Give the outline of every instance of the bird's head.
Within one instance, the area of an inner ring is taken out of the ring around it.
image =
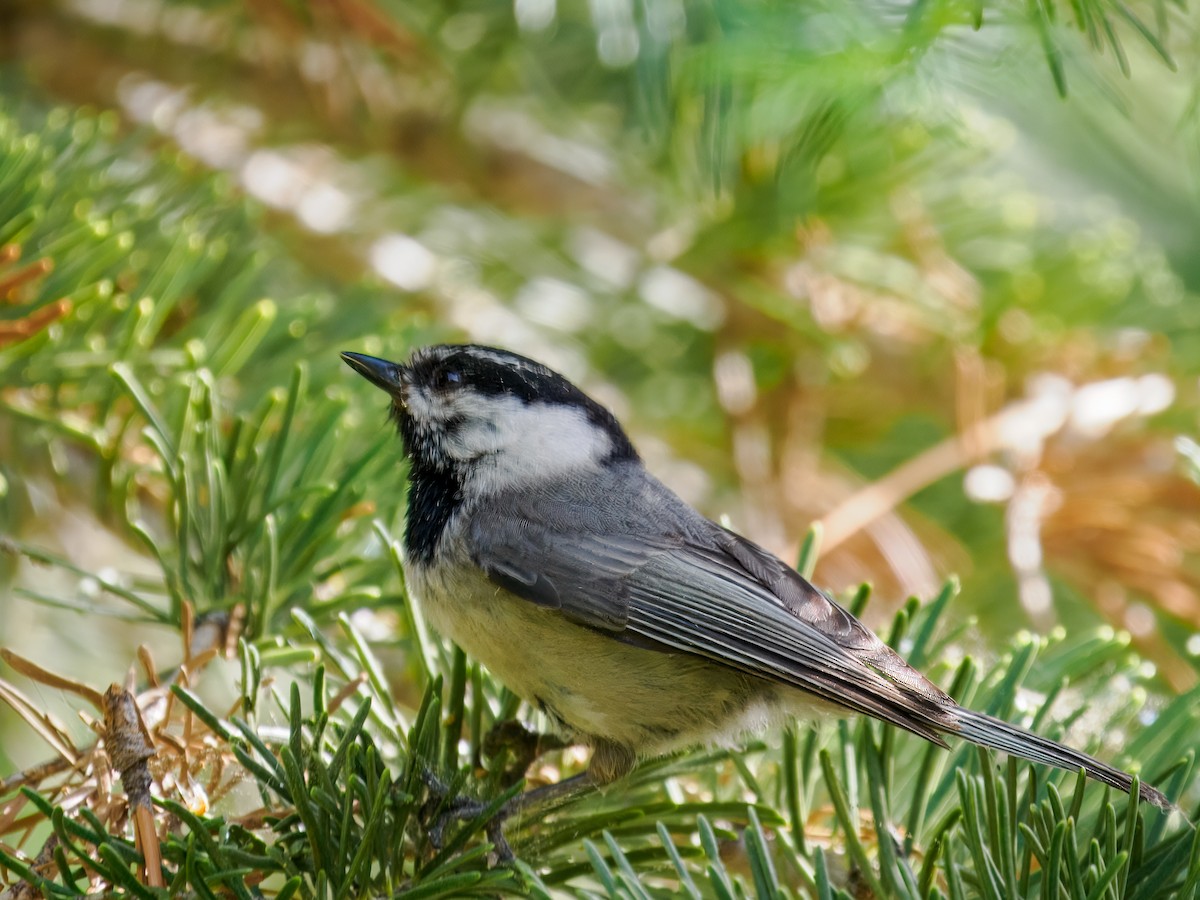
[[[438,345],[415,351],[407,363],[397,363],[356,353],[344,352],[342,358],[349,366],[392,398],[391,409],[413,467],[453,473],[461,484],[481,493],[492,493],[589,470],[638,456],[614,416],[564,377],[537,362],[511,352],[475,345]]]

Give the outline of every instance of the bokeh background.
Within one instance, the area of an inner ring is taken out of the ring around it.
[[[0,18],[0,529],[5,535],[0,642],[78,676],[118,677],[145,630],[133,621],[172,622],[184,594],[203,611],[242,597],[267,512],[279,518],[278,565],[255,623],[295,604],[382,605],[392,592],[379,568],[329,566],[321,540],[368,541],[372,517],[398,529],[404,496],[380,401],[336,360],[339,348],[399,357],[421,343],[462,339],[505,346],[552,364],[614,408],[655,472],[705,512],[792,559],[811,522],[823,527],[816,581],[838,591],[872,583],[871,621],[884,622],[909,595],[931,597],[952,573],[964,586],[950,612],[975,653],[1020,631],[1115,629],[1140,653],[1145,684],[1168,695],[1194,687],[1200,658],[1200,456],[1197,397],[1200,372],[1200,59],[1195,11],[1170,2],[742,2],[738,0],[331,0],[312,4],[270,0],[9,0]],[[206,544],[193,530],[159,560],[154,545],[186,515],[156,506],[168,453],[130,424],[142,397],[172,429],[206,403],[277,430],[282,409],[312,442],[281,469],[337,498],[338,519],[294,496],[242,513],[246,527]],[[286,405],[295,364],[305,365],[305,401]],[[202,367],[208,394],[173,390]],[[162,618],[130,605],[122,590],[147,600]]]

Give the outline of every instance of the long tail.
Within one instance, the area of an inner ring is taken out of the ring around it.
[[[1131,776],[1088,755],[1026,731],[994,717],[960,707],[955,713],[956,723],[947,730],[974,743],[1005,752],[1027,760],[1071,771],[1084,770],[1088,777],[1128,793],[1133,789]],[[1172,810],[1176,808],[1161,791],[1146,783],[1140,783],[1139,798],[1165,810]]]

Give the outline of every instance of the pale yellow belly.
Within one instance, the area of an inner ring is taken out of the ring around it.
[[[411,570],[410,587],[430,625],[453,640],[519,696],[559,719],[580,738],[600,737],[628,747],[642,756],[654,756],[682,746],[728,739],[740,732],[759,729],[783,712],[790,692],[689,654],[661,652],[630,645],[566,620],[560,612],[540,607],[512,595],[472,571],[450,575],[428,570]]]

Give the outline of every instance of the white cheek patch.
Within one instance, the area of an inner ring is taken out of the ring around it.
[[[438,403],[435,399],[427,395],[424,389],[414,388],[406,392],[404,402],[408,415],[416,422],[428,426],[437,426],[447,416],[448,410],[445,404]]]
[[[611,453],[612,445],[609,436],[590,422],[580,408],[557,404],[527,403],[514,397],[464,394],[452,405],[460,422],[445,438],[445,448],[449,455],[461,461],[474,460],[477,468],[473,478],[486,482],[486,488],[492,490],[515,486],[582,469],[594,469]]]

